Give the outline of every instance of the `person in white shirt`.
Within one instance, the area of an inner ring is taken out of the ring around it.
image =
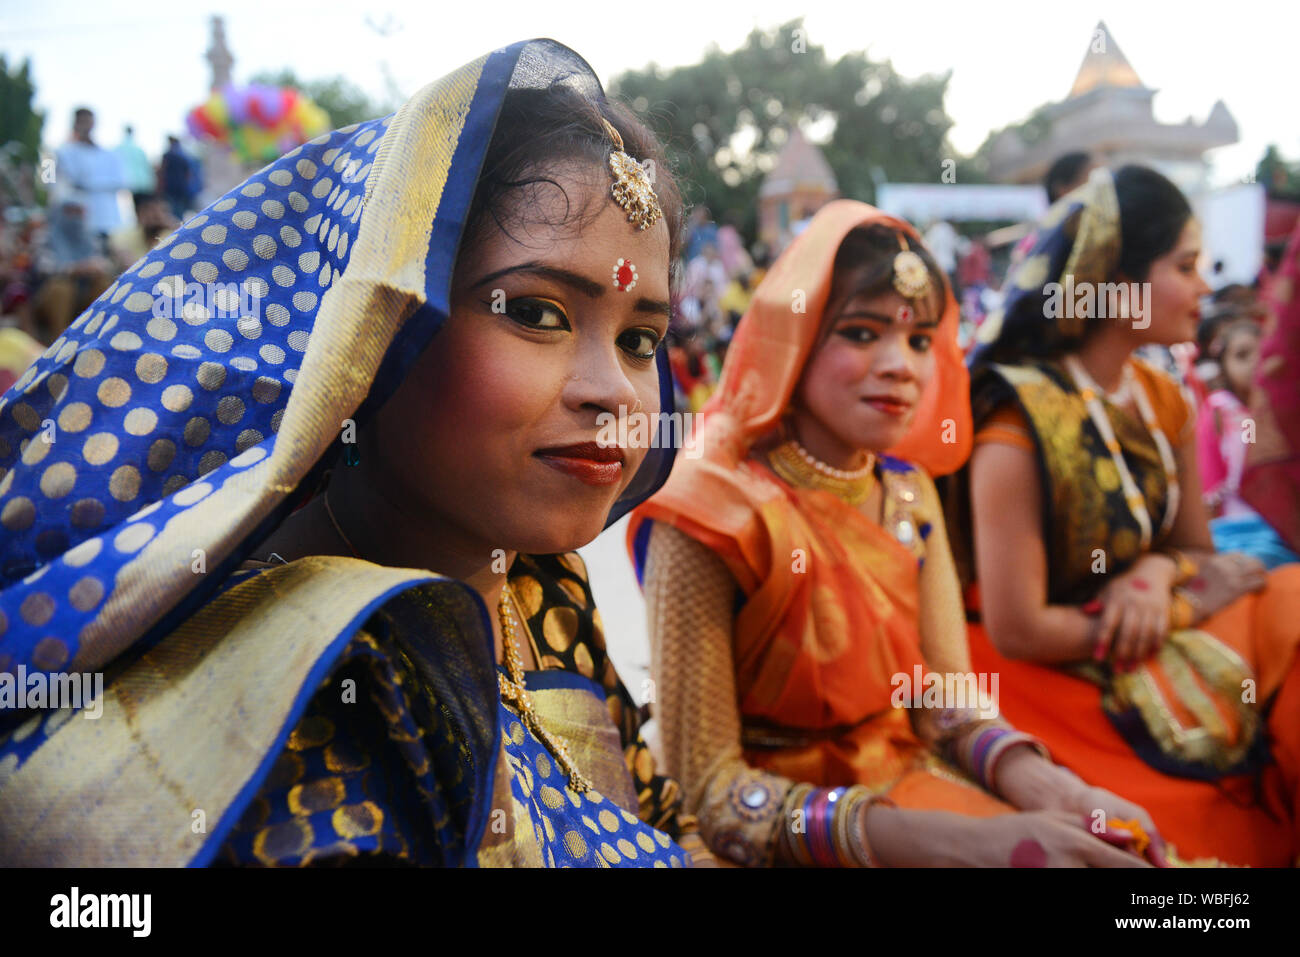
[[[122,219],[118,201],[118,191],[127,187],[118,155],[97,145],[91,138],[95,120],[93,112],[85,107],[75,110],[71,140],[58,150],[55,177],[56,199],[71,190],[84,200],[86,208],[86,228],[102,245],[106,237],[121,225]]]

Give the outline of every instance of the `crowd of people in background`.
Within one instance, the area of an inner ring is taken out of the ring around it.
[[[735,324],[747,310],[753,293],[772,260],[801,232],[808,219],[792,224],[779,248],[769,249],[760,241],[747,248],[736,225],[715,223],[707,206],[696,206],[689,217],[683,260],[677,267],[683,277],[669,347],[680,405],[697,412],[714,390]],[[922,232],[925,244],[948,279],[960,307],[959,341],[968,349],[976,327],[1001,300],[1001,280],[1008,268],[1024,257],[1028,226],[1020,242],[996,256],[986,235],[963,235],[950,223],[941,219],[930,222]],[[1049,205],[1084,182],[1097,164],[1088,153],[1076,152],[1057,158],[1044,177],[1043,186]]]
[[[1234,283],[1218,287],[1204,303],[1197,343],[1170,350],[1144,347],[1143,358],[1174,375],[1193,397],[1198,409],[1198,440],[1206,501],[1215,520],[1215,531],[1231,547],[1248,547],[1271,567],[1297,558],[1277,541],[1257,539],[1258,517],[1240,497],[1239,488],[1249,442],[1241,441],[1242,430],[1250,420],[1249,397],[1259,361],[1259,345],[1268,316],[1260,292],[1273,272],[1281,249],[1269,249],[1259,277],[1250,285]],[[714,223],[707,207],[696,207],[689,218],[683,258],[678,265],[682,280],[668,346],[679,408],[698,412],[716,389],[729,342],[769,264],[782,250],[768,250],[761,242],[747,248],[735,225]],[[1002,300],[1001,281],[1007,270],[1023,259],[1032,236],[1027,234],[996,260],[986,236],[964,236],[950,224],[941,220],[931,223],[923,233],[926,245],[949,280],[961,310],[959,342],[969,354],[975,329]],[[1049,206],[1086,182],[1098,163],[1086,151],[1063,155],[1050,165],[1042,184]]]
[[[57,339],[71,322],[112,283],[113,278],[143,256],[193,210],[202,187],[201,165],[173,135],[157,163],[151,162],[127,125],[121,143],[110,150],[94,138],[95,118],[92,109],[76,109],[69,138],[38,171],[46,193],[44,208],[9,204],[0,220],[0,388],[6,388],[40,350]]]
[[[142,257],[192,211],[202,186],[200,165],[173,135],[157,161],[152,163],[127,126],[120,145],[110,150],[94,140],[95,113],[83,107],[75,111],[69,140],[57,151],[48,175],[45,209],[10,206],[0,222],[0,387],[5,387],[132,263]],[[1254,514],[1238,495],[1247,444],[1238,439],[1248,415],[1249,393],[1259,359],[1259,345],[1266,317],[1256,283],[1227,285],[1216,290],[1205,306],[1197,343],[1184,351],[1145,356],[1178,376],[1198,401],[1200,453],[1207,501],[1224,529],[1237,528]],[[700,205],[690,212],[679,270],[681,278],[667,345],[680,409],[699,412],[716,387],[731,335],[779,249],[747,243],[734,222],[715,223],[708,207]],[[926,245],[949,280],[961,309],[960,343],[969,350],[975,328],[1001,300],[1001,275],[1024,256],[1027,237],[997,259],[984,236],[965,236],[940,219],[923,230]],[[1049,205],[1084,183],[1097,164],[1087,152],[1059,156],[1044,176],[1043,186]],[[787,242],[799,233],[800,222],[790,229]]]

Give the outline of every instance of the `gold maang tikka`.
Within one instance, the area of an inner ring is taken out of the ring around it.
[[[639,230],[644,230],[654,225],[662,216],[662,210],[652,186],[648,172],[643,166],[623,151],[623,142],[620,134],[609,121],[601,118],[614,146],[609,158],[609,165],[615,180],[611,188],[613,199],[628,215],[628,221]]]
[[[909,247],[906,237],[900,234],[901,250],[896,254],[893,264],[893,286],[905,299],[914,300],[928,296],[931,290],[931,278],[923,259]]]

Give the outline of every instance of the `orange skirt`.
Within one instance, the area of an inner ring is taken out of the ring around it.
[[[1300,857],[1296,818],[1300,802],[1300,658],[1295,653],[1300,641],[1300,565],[1291,564],[1272,571],[1266,591],[1241,598],[1198,626],[1237,650],[1253,666],[1259,678],[1258,700],[1265,702],[1276,692],[1267,723],[1274,760],[1259,776],[1235,776],[1208,782],[1170,776],[1150,767],[1135,754],[1101,710],[1101,689],[1092,683],[1047,666],[1004,658],[992,645],[982,625],[968,626],[974,671],[999,673],[1001,713],[1011,724],[1042,739],[1057,762],[1068,767],[1085,780],[1146,807],[1164,836],[1184,858],[1215,858],[1229,864],[1256,866],[1292,866]]]

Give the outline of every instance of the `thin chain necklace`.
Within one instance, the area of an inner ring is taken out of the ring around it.
[[[854,506],[859,505],[868,498],[874,485],[875,455],[868,452],[865,466],[854,470],[844,470],[836,469],[815,457],[795,439],[791,438],[770,451],[768,457],[773,468],[781,478],[794,485],[827,491]]]
[[[342,541],[349,549],[355,558],[362,558],[358,550],[343,531],[331,508],[328,497],[328,485],[321,495],[326,513],[336,533]]]
[[[1126,501],[1140,529],[1141,547],[1146,549],[1152,541],[1152,524],[1146,501],[1128,467],[1108,414],[1099,397],[1103,391],[1087,372],[1078,358],[1072,355],[1065,357],[1065,364],[1084,401],[1090,417],[1099,432],[1117,470]],[[1145,389],[1134,377],[1130,366],[1126,364],[1123,370],[1123,383],[1119,392],[1131,393],[1143,422],[1156,444],[1167,479],[1167,500],[1160,531],[1161,536],[1168,531],[1176,517],[1180,501],[1180,488],[1173,449],[1157,420]]]
[[[591,789],[591,784],[575,765],[564,742],[547,730],[541,723],[534,709],[531,697],[525,686],[522,663],[518,648],[509,584],[503,586],[498,608],[503,633],[503,656],[507,674],[498,674],[501,697],[516,709],[522,721],[550,751],[575,792],[582,793]]]

